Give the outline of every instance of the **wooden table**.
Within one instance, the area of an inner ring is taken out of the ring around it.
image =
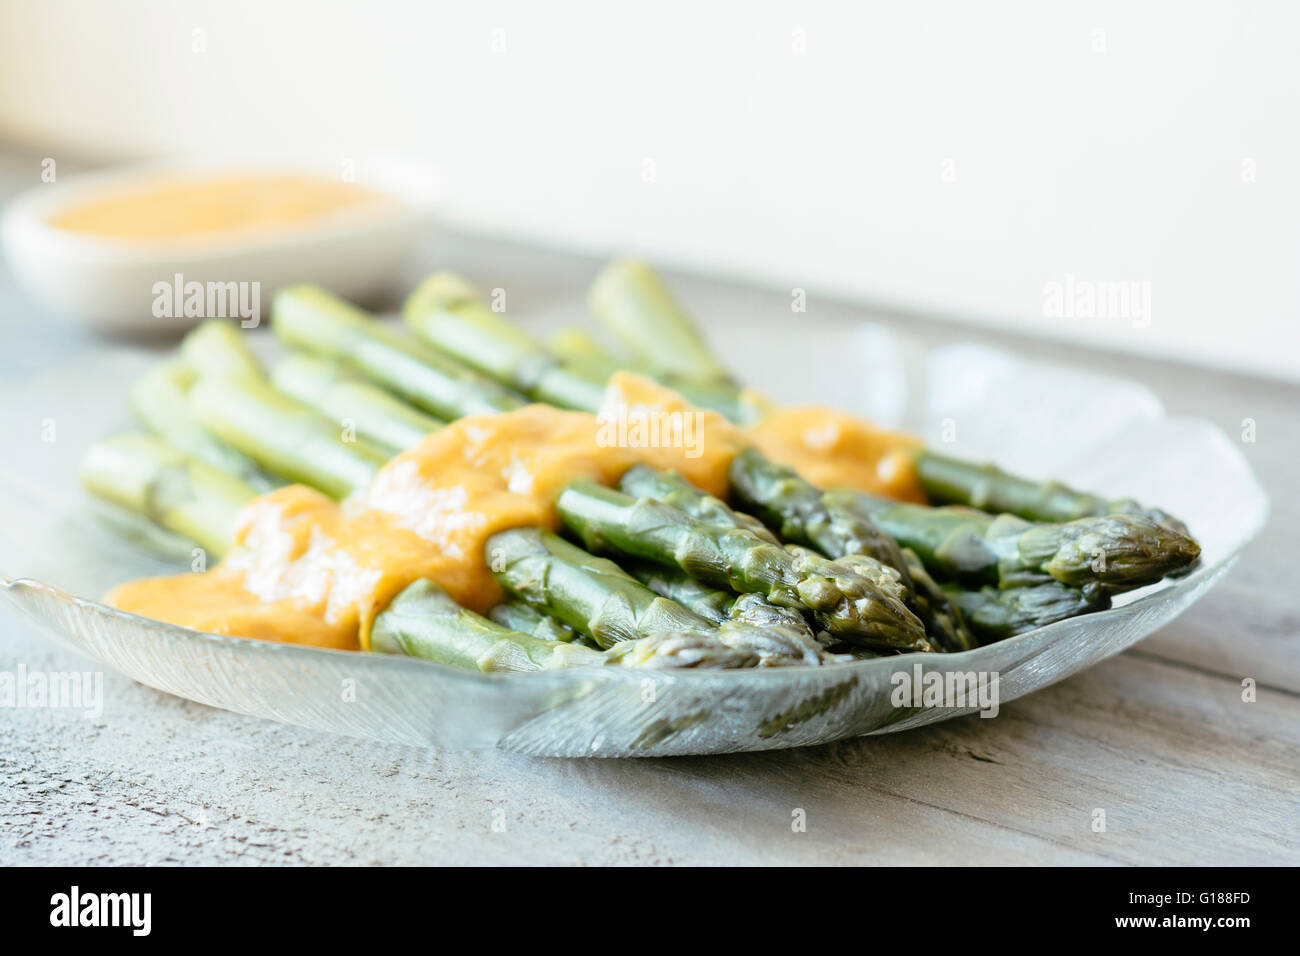
[[[1272,499],[1272,522],[1224,581],[1189,613],[1133,650],[1046,690],[1004,706],[994,721],[970,717],[902,734],[859,739],[811,749],[721,757],[628,761],[530,759],[497,752],[459,753],[406,749],[319,734],[210,709],[105,674],[105,713],[94,723],[69,710],[8,710],[0,721],[0,864],[491,863],[805,863],[1300,864],[1300,603],[1296,551],[1300,535],[1300,387],[1073,349],[820,301],[810,321],[846,329],[868,317],[899,324],[931,346],[973,338],[1046,360],[1096,367],[1146,383],[1174,413],[1205,417],[1238,435],[1244,417],[1257,421],[1257,442],[1242,447]],[[432,242],[426,258],[494,286],[508,276],[512,313],[575,314],[596,261],[457,235]],[[0,376],[21,376],[96,347],[94,339],[52,323],[0,271]],[[675,277],[680,293],[722,330],[746,327],[753,347],[767,317],[788,306],[785,292],[760,291],[711,280]],[[0,617],[0,669],[67,670],[85,664],[6,614]],[[21,189],[39,173],[38,161],[0,154],[0,196]],[[1258,700],[1242,702],[1241,683],[1256,680]],[[1106,810],[1105,833],[1092,828],[1097,808]],[[806,832],[791,827],[797,809],[806,813]]]

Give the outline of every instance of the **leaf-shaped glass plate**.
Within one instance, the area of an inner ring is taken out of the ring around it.
[[[824,376],[826,380],[872,383],[862,394],[810,395],[917,430],[931,440],[950,439],[953,454],[998,460],[1025,473],[1067,475],[1078,487],[1157,503],[1186,519],[1203,546],[1203,565],[1188,577],[1128,595],[1107,612],[1069,620],[987,647],[956,655],[908,655],[825,667],[734,671],[635,671],[601,667],[523,675],[479,675],[413,659],[333,651],[205,634],[114,610],[92,599],[125,578],[182,569],[137,546],[109,527],[76,486],[77,461],[88,443],[129,425],[123,402],[127,384],[157,357],[137,350],[110,350],[0,392],[0,446],[13,453],[0,467],[0,570],[5,598],[57,639],[144,684],[212,706],[313,728],[392,742],[463,749],[497,747],[540,755],[638,756],[717,753],[808,745],[869,733],[897,731],[971,712],[977,707],[894,706],[895,673],[996,675],[999,701],[1006,702],[1066,677],[1130,646],[1188,608],[1223,575],[1266,519],[1266,497],[1233,443],[1210,423],[1166,418],[1154,396],[1139,386],[1076,371],[1033,365],[976,346],[958,346],[924,355],[876,326],[863,328],[857,354],[837,356],[851,376]],[[1027,410],[1022,397],[1030,380],[1049,384]],[[746,368],[750,381],[764,382],[764,368]]]

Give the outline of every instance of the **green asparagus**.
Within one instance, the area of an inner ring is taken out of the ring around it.
[[[731,508],[719,500],[699,490],[674,473],[636,466],[625,474],[619,485],[623,491],[634,496],[653,498],[674,506],[703,521],[748,529],[774,544],[779,540],[755,517]],[[927,633],[945,650],[956,651],[967,650],[975,646],[974,637],[965,626],[960,614],[928,575],[918,577],[912,572],[920,567],[918,560],[900,551],[897,559],[902,565],[893,568],[901,586],[901,598],[924,625]],[[876,574],[888,566],[864,555],[856,570],[869,575]],[[873,527],[868,520],[855,519],[852,526],[865,529]],[[829,558],[849,562],[848,554],[827,554]],[[827,543],[844,543],[850,539],[844,534]],[[851,526],[845,521],[838,521],[837,527]],[[864,540],[860,532],[855,540]]]
[[[599,651],[565,642],[539,638],[501,625],[461,607],[432,581],[421,579],[406,587],[376,618],[371,631],[371,648],[374,652],[412,656],[470,670],[491,671],[534,671],[559,667],[603,663],[603,657]]]
[[[781,544],[762,522],[753,516],[733,509],[720,500],[698,489],[674,471],[660,471],[644,465],[636,465],[624,473],[619,483],[620,490],[635,498],[650,498],[672,506],[700,521],[748,530],[757,537],[772,544]]]
[[[802,614],[796,610],[775,605],[761,595],[754,593],[739,594],[712,588],[675,567],[666,567],[648,562],[633,560],[625,560],[620,564],[623,569],[660,596],[675,601],[714,624],[737,621],[760,627],[778,626],[792,629],[810,638],[815,637]]]
[[[253,378],[203,378],[191,388],[190,403],[199,421],[213,433],[269,470],[290,480],[307,484],[339,499],[365,486],[390,456],[385,451],[362,440],[350,440],[344,429],[317,414],[312,408],[286,396],[266,382]]]
[[[1192,565],[1199,557],[1200,547],[1191,539],[1138,515],[1108,515],[1062,523],[1033,523],[1009,514],[995,516],[958,506],[929,507],[898,502],[853,491],[841,490],[830,493],[837,505],[869,514],[884,531],[915,551],[927,568],[943,580],[972,585],[994,585],[1005,588],[1039,584],[1054,580],[1077,588],[1097,583],[1112,595],[1148,584]]]
[[[676,508],[648,498],[638,499],[589,481],[576,481],[566,486],[556,505],[565,525],[592,550],[607,550],[677,568],[712,586],[762,594],[776,605],[812,612],[818,627],[842,639],[856,643],[932,651],[920,621],[895,597],[848,567],[790,552],[743,529],[703,523]]]
[[[261,491],[271,490],[278,483],[252,459],[218,438],[203,427],[189,406],[188,395],[197,377],[190,365],[182,360],[171,360],[157,364],[129,387],[129,401],[132,412],[145,429],[177,450],[238,479]]]
[[[148,517],[160,526],[194,541],[212,557],[221,558],[231,547],[238,511],[259,493],[255,488],[224,472],[185,455],[153,436],[127,433],[92,444],[83,460],[80,473],[81,484],[94,495]]]
[[[597,642],[602,647],[664,631],[711,630],[712,623],[673,601],[659,597],[611,561],[591,555],[550,532],[533,529],[518,529],[495,534],[487,543],[486,558],[498,582],[511,594]]]
[[[351,423],[360,437],[395,454],[418,445],[426,436],[444,426],[441,421],[420,411],[376,385],[350,374],[342,363],[300,352],[288,355],[273,368],[271,380],[276,387],[299,402],[317,408],[323,415],[341,424]]]
[[[638,365],[649,369],[652,374],[664,374],[690,381],[731,383],[730,375],[714,356],[696,326],[651,267],[643,262],[624,260],[611,263],[595,279],[588,295],[589,308],[633,355]]]
[[[935,503],[967,505],[990,513],[1009,513],[1032,521],[1064,523],[1083,518],[1120,514],[1143,516],[1180,534],[1187,535],[1188,529],[1184,523],[1160,509],[1144,508],[1131,498],[1109,500],[1093,494],[1077,491],[1055,481],[1036,482],[1013,475],[990,463],[971,463],[924,450],[915,456],[916,473],[926,493]]]
[[[185,336],[181,344],[181,355],[186,364],[201,377],[227,376],[260,378],[263,373],[240,330],[233,322],[223,319],[211,318],[205,320]]]
[[[1008,513],[1033,521],[1064,523],[1083,518],[1120,514],[1143,516],[1183,536],[1190,535],[1183,521],[1158,508],[1145,507],[1130,498],[1112,499],[1072,489],[1056,481],[1039,482],[1015,476],[993,465],[965,462],[924,449],[914,457],[919,479],[928,496],[938,504],[962,504],[995,513]],[[715,373],[723,367],[709,350],[693,320],[674,300],[650,267],[641,263],[614,262],[599,275],[589,295],[591,309],[647,364],[654,365],[647,355],[674,369],[679,361],[696,370],[698,378],[728,381],[727,376]],[[839,549],[826,550],[812,541],[804,541],[834,556]],[[866,553],[892,564],[892,560],[866,549]],[[1171,573],[1186,573],[1195,563]]]
[[[548,351],[557,358],[570,363],[587,363],[592,368],[603,368],[608,370],[605,377],[628,366],[612,354],[587,331],[578,325],[568,324],[557,329],[547,338],[545,344]]]
[[[978,636],[965,620],[960,608],[941,587],[927,571],[916,552],[909,548],[902,548],[906,575],[911,581],[908,605],[926,625],[927,633],[949,652],[959,652],[974,649],[980,642]]]
[[[868,515],[835,505],[827,492],[800,478],[793,468],[770,461],[756,449],[746,449],[736,456],[729,471],[730,494],[741,508],[757,516],[783,540],[809,547],[833,558],[851,554],[865,555],[905,573],[907,563],[897,542],[882,531]]]
[[[487,616],[494,622],[510,629],[524,632],[535,637],[571,643],[582,637],[572,628],[541,612],[519,599],[510,598],[492,608]]]
[[[1096,580],[1113,593],[1155,582],[1196,562],[1200,549],[1192,539],[1137,515],[1109,515],[1058,524],[1034,524],[1011,515],[992,516],[979,511],[953,506],[932,507],[903,503],[847,489],[819,493],[815,504],[845,520],[824,527],[850,527],[855,519],[869,521],[901,545],[912,549],[930,572],[943,579],[972,585],[1025,586],[1056,580],[1076,587]],[[820,517],[813,506],[785,506],[783,497],[790,486],[803,487],[790,470],[770,463],[752,450],[738,454],[730,473],[732,492],[739,502],[767,518],[790,521],[782,526],[783,536],[798,529],[797,522]],[[814,501],[806,492],[803,501]]]
[[[468,415],[511,411],[527,403],[524,397],[436,351],[409,339],[317,286],[301,285],[280,290],[274,299],[272,324],[275,334],[287,344],[343,361],[367,377],[439,419],[450,420]]]
[[[580,632],[603,648],[621,648],[612,659],[624,664],[644,660],[651,648],[661,660],[652,666],[667,666],[667,658],[673,658],[672,666],[774,666],[795,663],[834,663],[841,659],[826,652],[804,627],[790,626],[789,618],[766,617],[756,608],[716,625],[680,604],[655,594],[612,562],[590,554],[551,533],[533,528],[502,532],[489,540],[486,555],[498,580],[512,595]],[[621,649],[625,643],[642,641],[638,649]]]
[[[620,567],[658,595],[682,605],[694,613],[717,625],[729,619],[738,594],[729,590],[718,590],[692,577],[676,567],[665,567],[659,564],[631,559],[625,559],[620,562]]]
[[[468,670],[525,672],[564,667],[603,665],[647,669],[682,668],[732,668],[839,662],[841,658],[824,655],[819,648],[789,638],[778,629],[762,635],[749,626],[730,624],[708,632],[691,630],[657,632],[641,638],[624,640],[604,652],[573,643],[543,639],[499,624],[460,607],[433,582],[421,579],[404,589],[376,619],[371,636],[371,649],[376,652],[412,656]]]
[[[1104,588],[1093,584],[1078,588],[1053,581],[1032,586],[1003,589],[987,586],[973,591],[951,585],[945,586],[945,590],[976,632],[982,642],[989,643],[1064,619],[1105,609],[1110,606],[1110,597]]]
[[[407,300],[403,312],[406,323],[421,340],[498,381],[503,382],[541,402],[566,408],[594,411],[600,408],[604,390],[604,378],[583,374],[569,368],[502,315],[491,310],[471,285],[455,274],[439,272],[426,279]]]

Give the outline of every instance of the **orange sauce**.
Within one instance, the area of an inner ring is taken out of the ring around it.
[[[503,596],[483,556],[490,535],[513,527],[558,527],[555,502],[564,484],[581,477],[612,485],[635,463],[675,469],[695,485],[719,497],[726,495],[728,465],[738,451],[755,443],[811,478],[921,500],[905,456],[915,440],[886,433],[824,409],[780,410],[749,431],[713,412],[694,409],[675,393],[640,376],[620,372],[610,382],[600,416],[534,404],[507,414],[470,417],[454,422],[383,466],[369,487],[341,504],[298,484],[254,499],[241,513],[234,545],[226,559],[210,572],[131,581],[116,588],[105,600],[122,609],[205,631],[344,649],[367,649],[372,620],[409,582],[432,578],[462,605],[483,613]],[[654,417],[662,427],[654,434],[636,431]]]
[[[299,175],[247,175],[204,179],[176,177],[112,193],[55,214],[48,220],[51,225],[72,232],[119,239],[176,239],[231,231],[272,229],[298,225],[349,208],[395,202],[390,197],[351,183]]]
[[[911,435],[879,429],[849,415],[825,407],[790,407],[773,410],[749,430],[753,442],[767,458],[793,466],[807,481],[824,488],[844,487],[858,489],[905,501],[922,502],[926,500],[913,467],[913,452],[920,449],[922,443]]]

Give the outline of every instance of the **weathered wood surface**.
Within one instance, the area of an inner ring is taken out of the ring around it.
[[[1094,366],[1147,383],[1175,414],[1207,417],[1233,434],[1247,416],[1258,422],[1258,441],[1243,448],[1273,500],[1271,524],[1224,582],[1191,612],[1132,651],[1050,689],[1004,706],[998,719],[968,718],[910,732],[797,751],[656,761],[533,760],[500,753],[434,753],[331,737],[204,708],[106,675],[104,715],[92,723],[68,711],[12,710],[0,714],[0,863],[998,863],[1300,863],[1300,600],[1295,558],[1300,477],[1300,389],[1235,376],[1087,353],[937,322],[897,319],[929,346],[976,337],[1038,358]],[[464,237],[440,242],[431,255],[491,285],[509,276],[514,313],[575,311],[593,262]],[[756,328],[777,334],[786,296],[685,278],[680,287],[718,331],[746,328],[745,350],[760,347]],[[0,368],[9,378],[95,346],[88,337],[39,323],[9,323],[0,332]],[[0,616],[0,669],[70,670],[81,663],[8,615]],[[827,327],[879,316],[859,308],[825,304],[808,320]],[[8,313],[31,308],[1,273],[0,302]],[[1243,677],[1259,682],[1257,701],[1241,700]],[[1098,809],[1105,811],[1106,832],[1093,830]],[[806,833],[791,825],[802,812]]]

